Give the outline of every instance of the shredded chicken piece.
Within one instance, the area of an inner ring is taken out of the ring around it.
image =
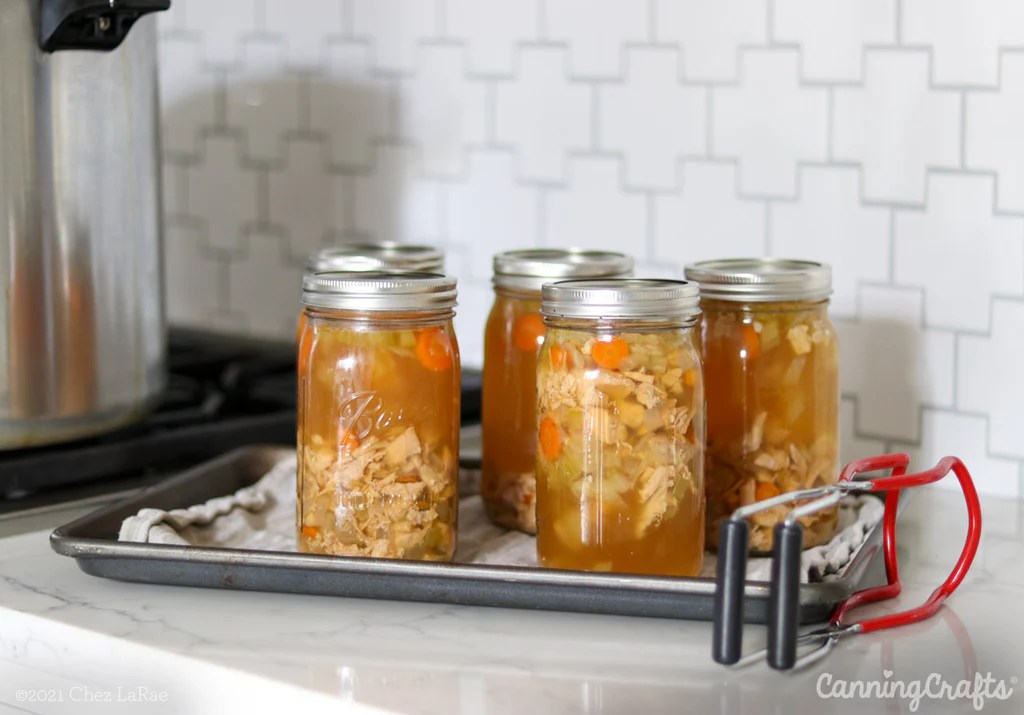
[[[809,335],[809,329],[807,325],[802,324],[791,327],[787,333],[787,338],[794,352],[798,355],[804,355],[812,351],[812,341]]]
[[[760,449],[764,432],[764,428],[767,415],[767,411],[762,411],[755,417],[750,430],[744,437],[743,448],[746,453],[756,452]]]
[[[636,386],[636,398],[641,405],[648,408],[652,408],[658,405],[662,400],[664,394],[657,389],[653,384],[647,383],[642,383]]]
[[[456,466],[446,447],[441,454],[427,452],[413,427],[399,427],[383,434],[380,438],[368,437],[355,450],[338,452],[312,440],[303,453],[304,474],[302,479],[304,511],[302,530],[306,548],[319,553],[349,556],[436,559],[451,551],[446,546],[454,534],[449,523],[454,517]]]
[[[386,459],[386,463],[390,466],[395,466],[420,453],[420,443],[413,427],[409,427],[387,446],[385,453]]]
[[[653,384],[656,378],[652,375],[636,371],[624,371],[622,374],[626,377],[640,383]]]
[[[673,469],[667,466],[661,466],[654,468],[648,468],[640,477],[638,481],[638,489],[643,505],[637,520],[637,530],[638,536],[642,536],[648,529],[659,523],[669,508],[673,481]]]
[[[753,460],[755,465],[772,472],[776,472],[789,466],[790,460],[785,451],[781,449],[776,449],[772,448],[761,452]]]

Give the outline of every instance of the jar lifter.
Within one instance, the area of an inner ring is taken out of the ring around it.
[[[855,461],[845,467],[835,485],[790,492],[737,509],[720,527],[713,623],[713,659],[723,665],[745,665],[766,655],[769,666],[780,671],[809,664],[829,652],[841,637],[911,624],[932,617],[960,584],[969,569],[979,545],[982,518],[979,501],[972,478],[964,464],[956,457],[944,457],[933,469],[907,475],[908,454],[888,454]],[[800,572],[803,532],[799,519],[837,504],[848,493],[885,492],[882,539],[887,584],[855,592],[835,608],[827,626],[798,636]],[[900,490],[936,482],[952,472],[958,479],[967,504],[968,526],[964,548],[948,577],[920,607],[857,622],[844,623],[844,618],[857,606],[897,597],[901,592],[896,543],[896,522]],[[749,534],[748,518],[756,513],[800,501],[774,529],[768,612],[768,648],[742,657],[743,605]],[[798,658],[798,647],[818,643],[818,647]],[[865,478],[860,475],[890,469],[890,476]]]

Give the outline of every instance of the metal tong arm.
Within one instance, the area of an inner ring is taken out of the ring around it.
[[[872,481],[856,480],[860,474],[888,469],[893,476],[903,476],[909,463],[909,456],[903,453],[893,453],[857,461],[846,466],[841,473],[834,490],[819,498],[795,507],[780,524],[775,525],[773,537],[772,574],[769,591],[768,636],[767,660],[771,668],[787,671],[797,665],[800,570],[803,529],[799,519],[838,504],[842,497],[851,491],[874,491],[876,487]],[[883,525],[883,540],[891,542],[892,563],[895,564],[895,538],[888,539],[887,526],[895,533],[896,507],[894,502],[890,516]],[[835,633],[860,632],[856,627],[842,629],[834,620],[826,630]],[[899,592],[898,582],[895,591],[883,597],[891,597]],[[889,562],[887,558],[886,569],[889,574]],[[889,554],[889,543],[885,551]]]
[[[887,584],[857,592],[836,608],[831,619],[832,627],[840,627],[845,616],[853,609],[864,604],[894,597],[901,591],[896,548],[896,515],[900,490],[933,483],[945,477],[951,472],[956,475],[964,495],[968,518],[967,535],[960,556],[947,577],[922,605],[900,612],[869,619],[842,627],[855,627],[858,632],[865,633],[914,623],[928,618],[935,614],[944,602],[960,585],[972,564],[980,542],[982,517],[979,499],[970,473],[961,460],[947,455],[932,469],[912,474],[905,474],[905,469],[893,472],[891,476],[870,481],[872,491],[887,491],[883,529],[883,547],[887,579]],[[855,467],[861,463],[852,463],[848,468]]]
[[[780,506],[811,499],[821,498],[797,509],[802,509],[826,500],[833,504],[851,491],[868,491],[864,483],[841,478],[838,484],[785,493],[738,509],[720,523],[716,575],[716,589],[713,610],[713,636],[712,653],[714,661],[727,665],[737,664],[742,655],[743,615],[749,533],[748,518],[757,513]],[[775,550],[772,567],[772,584],[776,583],[781,575],[780,556],[787,561],[785,572],[791,571],[796,574],[796,583],[794,588],[791,575],[786,592],[792,591],[798,609],[800,552],[802,543],[802,529],[797,522],[780,539],[779,530],[784,524],[777,525],[775,532]],[[769,637],[783,633],[782,623],[771,626],[773,615],[783,611],[792,612],[793,606],[786,595],[778,592],[769,602]],[[787,545],[785,554],[778,553],[779,543],[784,540]],[[795,564],[788,565],[793,558],[795,548]]]
[[[862,633],[914,623],[931,617],[962,581],[970,567],[978,547],[981,529],[981,511],[973,481],[965,465],[956,457],[944,457],[933,469],[906,475],[907,455],[897,454],[853,462],[844,470],[839,483],[856,483],[863,489],[886,492],[885,511],[883,518],[883,548],[887,578],[886,585],[857,592],[836,608],[827,631],[834,633]],[[950,574],[922,605],[902,612],[844,625],[843,618],[853,607],[897,596],[901,591],[896,548],[896,524],[899,496],[902,489],[931,484],[951,473],[956,474],[965,497],[968,515],[967,537],[960,555]],[[782,670],[791,669],[797,661],[797,622],[799,598],[799,562],[802,532],[798,519],[835,503],[839,499],[836,492],[795,508],[782,523],[775,527],[772,578],[770,589],[769,633],[767,659],[771,667]],[[886,468],[893,470],[888,477],[852,482],[857,475]]]

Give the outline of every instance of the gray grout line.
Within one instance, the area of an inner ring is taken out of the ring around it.
[[[223,71],[218,71],[215,83],[216,88],[214,99],[214,128],[227,130],[228,126],[228,87],[229,83],[227,73]]]
[[[498,90],[497,83],[493,80],[486,83],[485,88],[485,140],[489,146],[497,145],[497,96]]]
[[[966,168],[966,147],[967,125],[967,99],[966,92],[960,92],[959,141],[959,168],[962,169]]]
[[[960,387],[959,383],[960,367],[960,341],[961,335],[954,333],[952,344],[952,405],[953,409],[958,409],[960,402]]]
[[[645,262],[650,263],[656,261],[658,252],[657,250],[656,231],[656,195],[652,193],[648,193],[646,197],[644,209],[645,229]]]
[[[829,87],[826,94],[827,98],[826,131],[827,131],[826,142],[826,158],[829,163],[834,160],[835,115],[835,91],[833,87]]]
[[[896,268],[896,221],[897,213],[895,209],[889,207],[888,236],[888,259],[887,276],[889,284],[895,284]]]
[[[305,132],[312,132],[312,77],[306,73],[299,80],[297,90],[297,117],[300,131]]]
[[[266,0],[254,0],[254,4],[253,8],[254,12],[254,27],[259,31],[267,31],[267,13]]]
[[[537,217],[538,245],[545,246],[549,245],[547,233],[547,190],[539,187],[535,189],[536,195],[536,211]]]
[[[709,87],[705,89],[706,95],[706,139],[705,154],[709,159],[714,157],[714,146],[713,142],[714,132],[714,89]]]

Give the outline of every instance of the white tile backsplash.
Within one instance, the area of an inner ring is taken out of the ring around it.
[[[995,173],[997,177],[997,207],[1004,211],[1024,212],[1024,132],[1020,131],[1024,124],[1024,52],[1002,54],[1002,80],[1000,86],[988,92],[980,91],[968,93],[966,100],[966,152],[965,163],[968,168]]]
[[[603,250],[621,250],[628,245],[642,247],[647,233],[649,199],[642,194],[622,192],[621,187],[621,163],[618,159],[586,157],[579,157],[569,160],[568,187],[547,190],[541,240],[549,245],[578,245]]]
[[[678,158],[685,156],[702,156],[707,144],[707,116],[708,90],[703,87],[680,84],[679,51],[672,48],[631,48],[626,53],[625,82],[602,85],[599,91],[599,107],[596,117],[600,129],[598,143],[600,150],[623,155],[625,159],[625,185],[629,187],[671,190],[678,185]]]
[[[736,160],[740,168],[740,191],[746,195],[795,197],[798,164],[805,162],[823,162],[827,157],[828,91],[823,87],[802,84],[799,79],[799,54],[794,49],[747,50],[742,53],[741,78],[739,86],[715,88],[712,93],[712,151],[716,157]]]
[[[802,53],[801,77],[808,80],[828,82],[858,81],[863,78],[863,47],[894,44],[896,39],[897,0],[775,0],[773,21],[773,39],[778,42],[799,45]]]
[[[871,201],[920,204],[924,203],[927,169],[956,168],[960,162],[961,138],[961,94],[956,91],[932,88],[929,81],[929,54],[922,50],[885,49],[865,51],[866,70],[863,86],[839,86],[833,89],[833,160],[860,164],[863,169],[863,197]]]
[[[481,285],[487,285],[492,274],[492,258],[494,253],[521,248],[524,244],[524,236],[536,237],[540,235],[539,207],[540,194],[538,188],[515,181],[512,156],[509,152],[480,151],[472,153],[466,180],[451,184],[447,189],[444,218],[448,240],[462,248],[466,257],[459,280],[470,280]]]
[[[833,277],[832,313],[837,316],[850,317],[858,315],[857,292],[861,284],[887,282],[890,263],[890,238],[891,208],[861,203],[859,188],[860,172],[854,168],[816,166],[803,168],[800,175],[800,196],[795,202],[773,202],[769,219],[770,253],[779,256],[797,256],[825,262],[836,268]]]
[[[476,75],[509,75],[514,74],[520,43],[540,40],[539,34],[542,0],[449,0],[444,4],[447,35],[454,38],[466,49],[468,71]]]
[[[929,326],[985,332],[990,322],[989,308],[992,295],[1024,296],[1024,218],[992,215],[993,177],[931,173],[929,179],[929,202],[925,210],[896,210],[894,230],[894,280],[897,284],[921,287],[925,294],[925,323]]]
[[[766,235],[766,202],[741,200],[736,193],[736,164],[701,161],[691,161],[683,164],[681,188],[671,194],[659,194],[654,199],[654,220],[655,254],[658,259],[679,263],[723,257],[738,257],[767,254]]]
[[[769,23],[768,16],[768,0],[654,0],[655,38],[657,42],[682,47],[686,79],[693,81],[709,81],[714,82],[735,81],[738,75],[737,50],[744,46],[758,46],[766,43]]]
[[[649,39],[649,4],[632,0],[548,0],[545,4],[544,27],[544,40],[567,45],[570,51],[569,71],[571,77],[586,78],[619,78],[622,74],[622,59],[623,47],[632,43],[642,43]]]
[[[493,83],[495,143],[511,147],[516,154],[517,174],[522,179],[546,182],[564,182],[567,154],[571,151],[582,152],[592,148],[592,109],[597,86],[571,80],[566,75],[567,51],[561,48],[549,47],[526,47],[522,50],[518,75],[510,80]]]
[[[934,57],[933,79],[937,84],[954,85],[995,86],[998,82],[998,55],[1001,48],[1024,46],[1024,4],[1015,0],[903,0],[903,41],[909,45],[929,47]]]
[[[387,73],[414,73],[418,62],[418,50],[421,40],[438,36],[438,18],[442,5],[441,0],[350,0],[336,3],[347,11],[351,24],[350,31],[354,36],[366,41],[372,46],[376,68]],[[316,44],[322,42],[326,33],[319,25],[317,15],[307,15],[307,41]],[[294,12],[295,4],[286,0],[265,0],[289,8]]]
[[[680,275],[683,263],[709,257],[769,254],[817,258],[832,263],[843,359],[843,457],[849,459],[888,449],[908,450],[922,464],[949,452],[965,457],[986,492],[1021,496],[1024,440],[1024,167],[1024,5],[1014,0],[311,0],[301,5],[278,0],[178,0],[160,19],[169,315],[173,321],[291,339],[303,259],[312,248],[348,238],[424,241],[442,246],[460,283],[459,334],[465,364],[480,364],[492,252],[536,245],[577,245],[628,250],[644,275]]]
[[[991,330],[989,336],[961,335],[958,339],[959,360],[956,407],[962,411],[987,416],[989,421],[988,450],[996,454],[1024,459],[1024,427],[1021,416],[1021,407],[1024,403],[1024,382],[1021,378],[1021,357],[1024,353],[1024,302],[998,299],[993,301]]]

